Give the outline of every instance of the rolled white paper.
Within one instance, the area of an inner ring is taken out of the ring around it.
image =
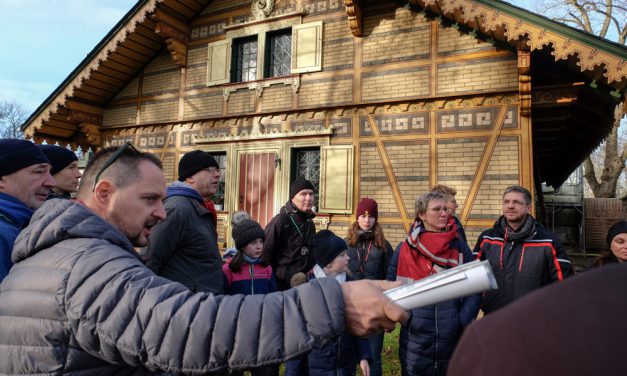
[[[454,299],[482,292],[491,289],[497,289],[498,287],[488,260],[482,261],[475,261],[458,266],[405,285],[386,291],[383,293],[402,307],[408,310],[435,304]]]

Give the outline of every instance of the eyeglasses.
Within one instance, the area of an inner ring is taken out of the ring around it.
[[[220,169],[213,166],[202,169],[208,171],[209,173],[213,175],[213,174],[220,173]]]
[[[139,154],[140,152],[130,142],[126,142],[126,143],[111,155],[105,162],[101,168],[96,175],[92,189],[92,192],[95,192],[95,188],[99,180],[102,173],[109,167],[129,148],[134,152]]]

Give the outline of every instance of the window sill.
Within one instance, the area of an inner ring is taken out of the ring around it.
[[[224,100],[228,101],[231,93],[244,89],[255,90],[256,97],[261,97],[265,88],[275,85],[291,85],[293,92],[297,93],[300,87],[300,77],[297,73],[297,75],[278,77],[252,81],[228,84],[223,89]]]

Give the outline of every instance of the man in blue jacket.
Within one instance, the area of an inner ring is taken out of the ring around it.
[[[39,208],[45,201],[51,188],[56,184],[50,173],[51,166],[45,155],[31,141],[14,139],[0,139],[0,282],[7,275],[12,265],[11,256],[15,239],[19,233],[28,223],[35,209]]]

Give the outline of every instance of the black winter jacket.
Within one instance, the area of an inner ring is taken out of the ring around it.
[[[385,241],[384,249],[380,249],[369,236],[368,232],[360,235],[360,238],[356,245],[351,247],[346,239],[348,248],[347,253],[350,258],[349,264],[349,268],[352,278],[356,280],[366,279],[381,280],[385,279],[393,251],[392,247],[389,242]]]
[[[343,297],[338,283],[332,279],[317,280],[286,292],[263,295],[216,296],[206,293],[192,293],[183,285],[157,276],[141,262],[127,238],[120,232],[81,204],[65,200],[50,200],[35,213],[30,225],[18,236],[13,254],[14,267],[0,286],[0,374],[111,375],[138,375],[164,372],[194,375],[210,374],[228,367],[237,370],[278,363],[309,351],[313,346],[333,340],[344,331],[344,314]]]
[[[535,221],[535,231],[523,239],[513,241],[507,237],[501,224],[503,217],[496,221],[493,228],[485,231],[480,235],[475,246],[474,252],[480,260],[489,260],[498,284],[498,290],[485,291],[482,306],[482,310],[487,314],[493,312],[530,292],[556,281],[560,281],[572,274],[572,267],[567,255],[559,240],[539,223]]]
[[[158,275],[183,284],[194,292],[209,292],[221,295],[224,291],[224,279],[222,269],[223,262],[217,247],[217,236],[212,214],[198,200],[183,196],[171,196],[166,199],[164,204],[167,214],[167,218],[155,227],[151,236],[150,243],[146,251],[147,265]]]
[[[410,311],[410,317],[406,325],[401,327],[399,339],[399,354],[403,375],[415,375],[444,376],[455,348],[464,330],[477,316],[481,302],[481,296],[476,294],[430,306],[415,309]],[[395,280],[397,272],[401,242],[395,251],[391,261],[387,277],[388,280]],[[459,249],[463,249],[464,263],[472,262],[474,258],[468,246],[461,239]]]
[[[290,280],[293,275],[300,272],[307,273],[315,264],[313,256],[311,240],[316,231],[312,218],[316,217],[314,213],[306,213],[298,210],[289,200],[281,210],[265,227],[266,239],[264,243],[262,255],[263,259],[271,265],[275,273],[278,290],[285,290],[290,288]]]

